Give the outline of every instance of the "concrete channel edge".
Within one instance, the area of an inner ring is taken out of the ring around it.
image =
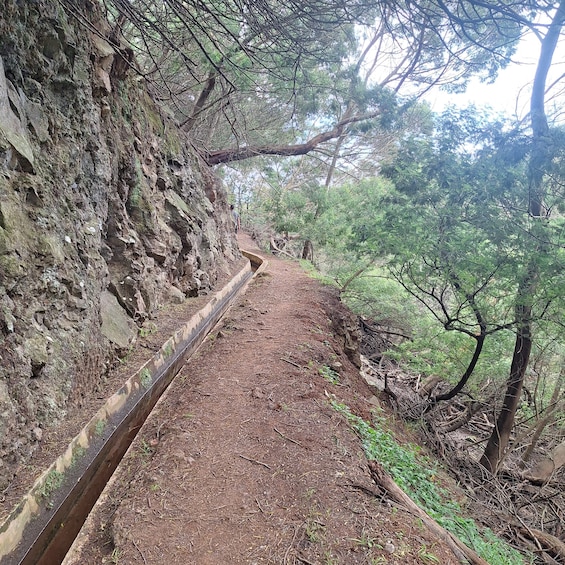
[[[242,250],[242,254],[250,261],[221,289],[213,294],[206,305],[168,339],[157,353],[129,378],[119,390],[111,396],[70,443],[67,448],[41,475],[0,527],[0,565],[53,565],[61,562],[107,482],[156,403],[183,365],[222,317],[234,301],[245,289],[250,279],[265,270],[267,262],[254,253]]]

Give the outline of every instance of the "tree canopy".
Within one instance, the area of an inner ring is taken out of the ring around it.
[[[308,0],[282,3],[272,0],[245,2],[182,1],[102,0],[102,4],[114,28],[110,38],[118,48],[129,47],[136,55],[134,67],[151,85],[158,100],[169,106],[208,162],[213,165],[269,154],[285,156],[317,153],[331,168],[343,146],[344,137],[355,138],[360,145],[370,132],[395,124],[408,102],[433,86],[442,85],[453,90],[463,89],[471,73],[490,81],[510,60],[522,31],[531,25],[532,3],[510,2],[441,1],[380,3],[373,0]],[[68,7],[74,6],[73,0],[60,0]],[[539,5],[535,10],[543,12],[551,7]]]

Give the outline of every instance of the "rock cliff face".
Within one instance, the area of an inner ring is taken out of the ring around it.
[[[130,53],[116,51],[105,39],[110,31],[96,14],[96,3],[87,0],[68,3],[77,13],[66,13],[55,0],[4,0],[0,28],[0,490],[6,486],[18,464],[30,456],[42,434],[42,428],[63,418],[68,405],[91,393],[114,357],[129,347],[140,325],[165,303],[206,292],[239,254],[231,231],[226,196],[211,172],[201,163],[174,126],[155,105],[130,65]]]

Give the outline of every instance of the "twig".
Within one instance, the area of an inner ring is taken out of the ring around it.
[[[147,562],[144,555],[134,540],[132,538],[132,542],[134,546],[140,554],[142,558],[145,565],[147,565]]]
[[[275,432],[277,432],[282,438],[287,440],[302,447],[302,444],[298,441],[286,436],[282,433],[276,428],[273,428]]]
[[[283,561],[283,565],[287,565],[287,558],[289,553],[293,546],[299,530],[300,530],[300,526],[297,526],[294,533],[293,538],[285,553]]]
[[[365,493],[376,498],[379,498],[380,494],[363,485],[354,483],[349,483],[344,486],[347,486]]]
[[[283,357],[280,358],[280,359],[296,367],[297,368],[302,368],[301,365],[298,364],[294,362],[293,361]]]
[[[271,468],[271,467],[267,465],[267,464],[254,459],[249,458],[240,454],[238,456],[248,461],[265,467],[270,470]]]

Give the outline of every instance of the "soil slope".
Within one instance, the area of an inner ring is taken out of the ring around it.
[[[344,317],[332,292],[307,276],[296,263],[268,256],[269,265],[265,273],[252,282],[244,295],[179,374],[136,439],[66,560],[67,565],[104,563],[135,564],[363,564],[458,563],[447,548],[424,529],[420,521],[382,496],[370,477],[360,443],[341,416],[328,403],[332,395],[367,419],[376,400],[344,352],[345,340],[329,317]],[[319,372],[326,366],[339,373],[339,384],[331,384]],[[241,248],[251,249],[255,246],[245,234],[239,236]]]

